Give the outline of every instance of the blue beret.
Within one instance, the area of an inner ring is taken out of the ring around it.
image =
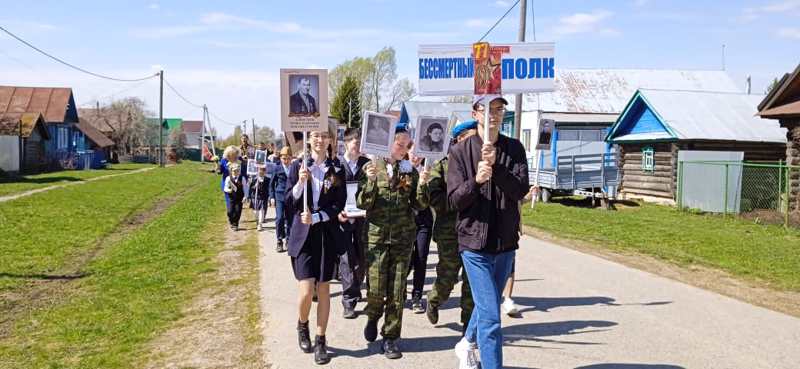
[[[395,129],[395,133],[399,133],[408,132],[408,123],[406,122],[398,122],[396,125]]]
[[[451,131],[451,137],[455,139],[456,138],[462,133],[467,130],[477,128],[477,121],[473,120],[468,121],[462,122],[454,126]]]

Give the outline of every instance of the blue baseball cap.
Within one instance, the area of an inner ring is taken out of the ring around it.
[[[395,133],[399,133],[408,132],[408,123],[406,122],[398,122],[395,127]]]
[[[456,138],[465,131],[468,130],[477,128],[477,121],[473,120],[468,121],[462,122],[454,126],[451,130],[451,137],[455,139]]]

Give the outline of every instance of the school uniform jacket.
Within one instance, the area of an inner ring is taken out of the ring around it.
[[[291,188],[287,186],[288,176],[284,171],[282,162],[280,160],[276,160],[276,165],[278,166],[275,173],[273,174],[270,186],[269,198],[277,201],[284,201],[286,193]],[[290,168],[291,168],[291,163],[289,164]]]
[[[345,177],[345,171],[338,159],[328,159],[326,163],[327,169],[324,177],[324,181],[318,201],[318,211],[327,214],[328,221],[322,223],[322,227],[324,243],[323,247],[340,255],[346,252],[345,237],[339,226],[338,214],[344,209],[347,197]],[[292,257],[298,256],[307,238],[311,225],[303,224],[300,219],[300,215],[303,211],[303,196],[297,199],[294,198],[292,189],[299,180],[299,170],[302,162],[297,158],[290,167],[286,189],[286,199],[290,209],[288,213],[293,219],[290,235],[288,241],[288,254]],[[314,212],[311,182],[310,178],[304,190],[308,192],[307,201],[310,211]],[[311,159],[307,165],[312,165]]]

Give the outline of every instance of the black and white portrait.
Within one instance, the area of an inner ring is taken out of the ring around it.
[[[395,123],[396,118],[390,115],[385,115],[372,112],[365,112],[362,126],[361,151],[368,154],[385,156],[389,152],[389,148],[394,139]]]
[[[445,128],[447,125],[447,120],[443,118],[421,118],[419,127],[417,129],[419,136],[418,144],[420,150],[432,152],[443,152],[445,147],[446,135]]]
[[[319,116],[319,111],[317,103],[319,100],[319,75],[289,75],[290,115],[295,116]]]
[[[266,164],[267,160],[267,151],[263,150],[256,150],[255,153],[255,160],[256,164],[260,166],[264,166]]]
[[[447,131],[448,121],[448,117],[419,117],[415,131],[415,150],[418,155],[433,160],[437,160],[442,157],[446,156],[449,142],[449,136]]]
[[[387,118],[370,114],[367,124],[366,139],[368,143],[378,145],[387,145],[389,138],[389,133],[391,121]]]

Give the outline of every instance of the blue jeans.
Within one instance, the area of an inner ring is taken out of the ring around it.
[[[276,235],[278,240],[284,240],[288,238],[290,227],[291,229],[292,217],[287,217],[286,210],[286,204],[284,200],[276,200],[275,206],[276,212],[275,224],[276,228]]]
[[[510,273],[512,263],[515,257],[515,250],[495,254],[472,251],[462,251],[461,256],[464,268],[467,274],[475,306],[465,334],[467,341],[478,344],[480,350],[481,366],[485,369],[499,369],[503,368],[502,351],[503,338],[501,328],[500,307],[503,288]]]

